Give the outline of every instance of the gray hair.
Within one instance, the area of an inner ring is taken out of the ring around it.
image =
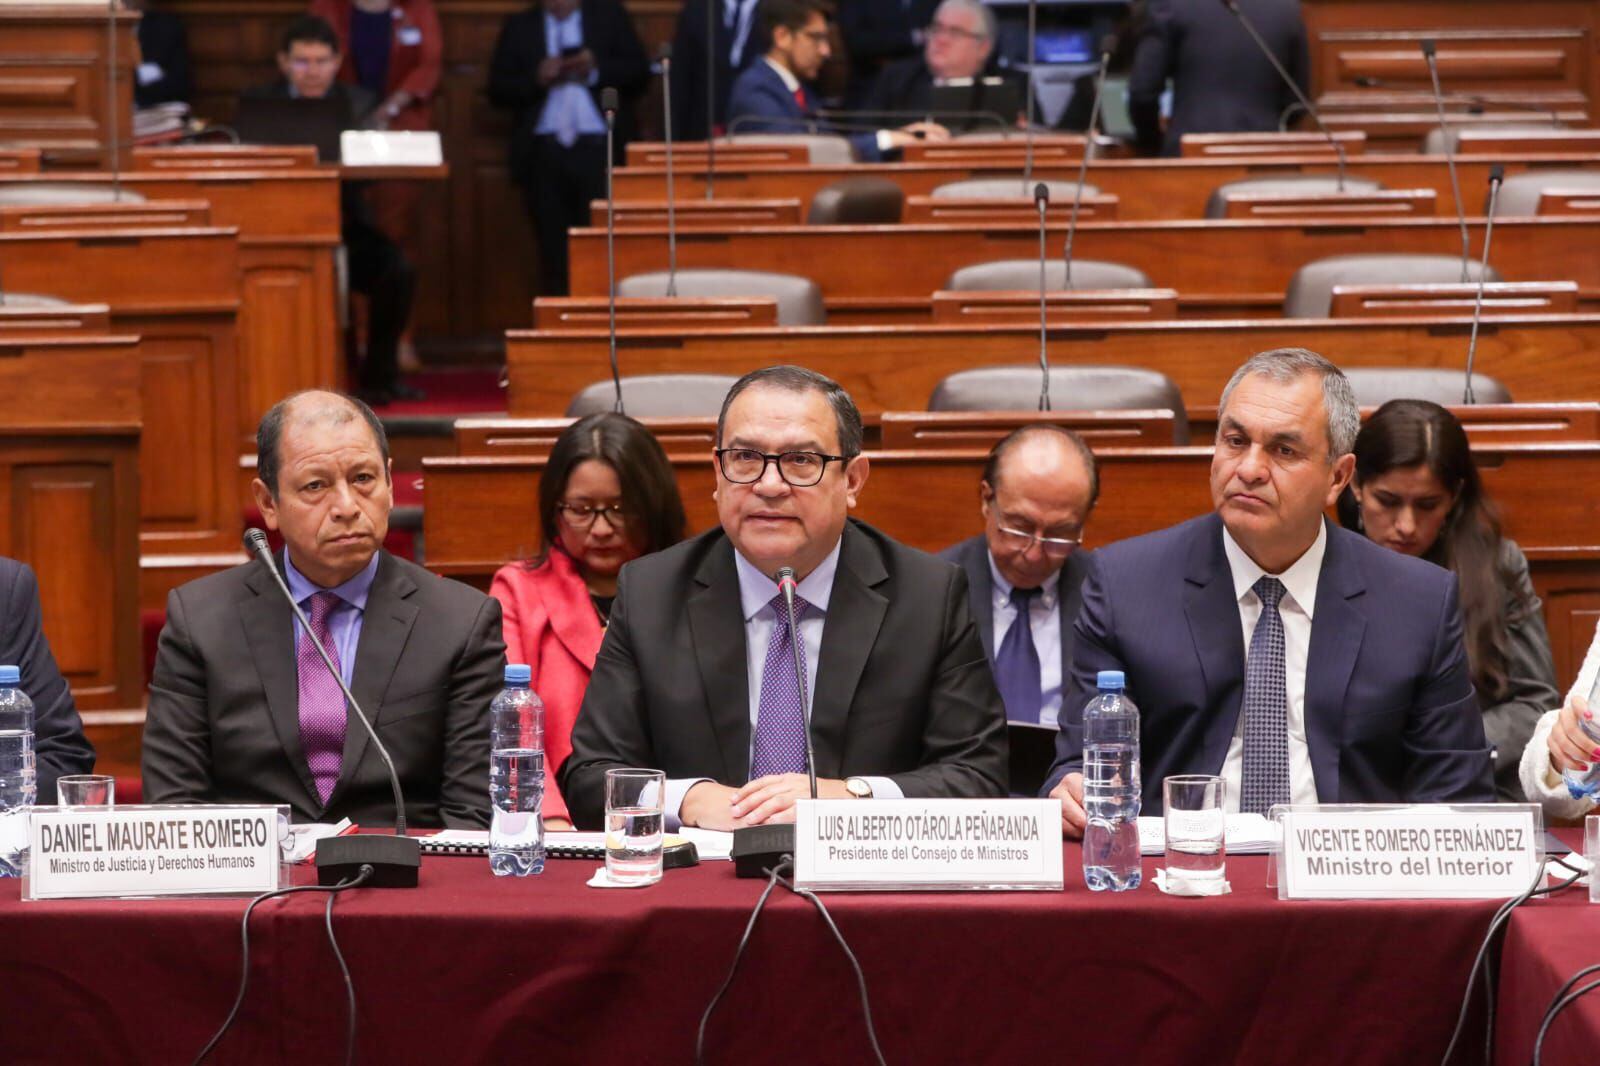
[[[1348,379],[1337,366],[1323,356],[1303,348],[1281,348],[1262,352],[1252,357],[1235,371],[1222,393],[1220,411],[1225,411],[1232,393],[1238,384],[1248,376],[1261,375],[1278,384],[1290,384],[1304,374],[1315,372],[1321,376],[1331,462],[1352,452],[1360,426],[1359,407]]]
[[[988,5],[977,0],[942,0],[934,14],[936,20],[939,13],[948,9],[965,11],[976,14],[981,22],[983,38],[991,42],[995,41],[997,34],[997,21],[994,12]]]
[[[853,458],[862,452],[864,436],[859,410],[847,392],[833,380],[810,369],[792,365],[775,365],[749,372],[731,386],[724,400],[718,416],[716,431],[717,447],[722,445],[727,414],[735,399],[746,390],[759,386],[797,393],[819,392],[828,401],[836,420],[840,453],[847,458]]]

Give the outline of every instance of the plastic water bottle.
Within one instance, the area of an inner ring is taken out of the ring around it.
[[[28,846],[28,817],[37,799],[36,770],[34,748],[34,707],[30,699],[20,688],[20,669],[13,665],[0,665],[0,877],[19,877],[24,873]]]
[[[491,745],[490,790],[492,817],[489,835],[489,863],[496,876],[525,876],[542,872],[546,860],[542,811],[544,782],[543,723],[544,709],[541,699],[530,689],[531,669],[525,664],[509,664],[504,670],[505,687],[491,705],[492,736]]]
[[[1091,890],[1125,891],[1140,887],[1142,875],[1137,819],[1142,805],[1138,708],[1124,695],[1125,679],[1122,671],[1101,671],[1097,676],[1098,695],[1087,704],[1083,713],[1084,803],[1087,819],[1083,848],[1084,881]]]
[[[1572,798],[1590,798],[1600,794],[1600,759],[1590,760],[1588,771],[1563,771],[1562,777]],[[1579,724],[1588,739],[1600,747],[1600,726],[1589,720],[1580,719]],[[1588,695],[1588,705],[1591,711],[1600,710],[1600,704],[1596,703],[1600,696],[1600,675],[1598,675]]]

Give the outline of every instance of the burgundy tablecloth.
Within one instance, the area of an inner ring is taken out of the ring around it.
[[[1468,967],[1495,903],[1280,902],[1264,886],[1264,859],[1231,858],[1232,897],[1200,900],[1163,897],[1150,882],[1134,894],[1092,894],[1083,887],[1078,847],[1067,846],[1068,889],[1061,893],[828,895],[829,907],[866,969],[884,1052],[891,1063],[1404,1063],[1437,1061],[1451,1027]],[[675,872],[649,890],[599,891],[582,886],[595,864],[552,861],[542,877],[494,879],[483,859],[429,857],[418,890],[358,890],[339,898],[334,922],[358,987],[361,1062],[689,1063],[698,1017],[725,973],[761,883],[737,880],[726,862]],[[21,903],[16,882],[0,883],[0,1056],[11,1062],[188,1062],[227,1012],[238,978],[240,901]],[[866,1062],[866,1039],[849,968],[810,904],[778,891],[758,925],[738,980],[712,1022],[708,1057],[714,1062]],[[261,906],[252,924],[252,983],[244,1015],[215,1062],[330,1063],[342,1055],[344,993],[322,931],[322,896],[305,894]]]

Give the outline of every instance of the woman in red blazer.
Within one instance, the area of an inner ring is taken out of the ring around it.
[[[556,770],[571,752],[570,735],[590,677],[616,591],[618,573],[625,562],[676,543],[684,537],[686,518],[671,466],[657,439],[639,422],[620,414],[605,413],[584,417],[567,428],[553,446],[539,487],[542,549],[537,559],[503,566],[492,579],[491,594],[502,604],[507,661],[531,666],[532,686],[544,703],[546,785],[543,810],[546,822],[571,823],[556,782]]]
[[[345,82],[363,85],[382,100],[370,119],[373,127],[397,130],[424,130],[432,128],[432,101],[440,81],[442,66],[442,33],[432,0],[312,0],[309,13],[326,19],[339,37],[343,59],[338,77]]]

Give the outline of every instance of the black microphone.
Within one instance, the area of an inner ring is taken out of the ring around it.
[[[1110,58],[1115,46],[1115,36],[1111,35],[1103,41],[1099,68],[1096,79],[1086,142],[1077,180],[1064,249],[1064,289],[1071,289],[1072,248],[1090,158],[1094,147],[1094,140]],[[1043,406],[1040,410],[1048,410],[1048,406]]]
[[[1047,209],[1049,198],[1049,188],[1043,181],[1034,186],[1033,194],[1038,213],[1039,259],[1039,363],[1042,377],[1039,411],[1050,411],[1049,386],[1049,368],[1047,350],[1047,318],[1046,275],[1047,252],[1046,243]]]
[[[619,105],[618,91],[613,87],[604,87],[601,94],[601,106],[606,126],[607,265],[608,269],[608,319],[610,368],[615,391],[614,412],[625,413],[617,356],[616,313],[617,290],[614,245],[614,229],[613,144],[615,120]]]
[[[1295,96],[1304,110],[1312,119],[1335,153],[1337,165],[1337,190],[1342,193],[1345,188],[1346,154],[1343,146],[1326,126],[1320,114],[1298,84],[1288,73],[1251,21],[1238,6],[1237,0],[1221,0],[1225,8],[1232,13],[1251,38],[1257,48],[1267,60],[1279,77]]]
[[[374,872],[367,884],[372,887],[413,887],[417,885],[421,854],[419,841],[406,836],[405,804],[399,778],[391,758],[366,714],[345,682],[339,665],[332,659],[289,590],[271,553],[265,533],[254,527],[246,529],[242,539],[245,550],[263,564],[324,663],[332,674],[355,716],[366,730],[388,773],[395,803],[395,835],[360,834],[326,838],[318,842],[316,855],[319,883],[323,885],[337,884],[358,874],[362,865],[371,865]]]
[[[1465,212],[1456,168],[1454,148],[1446,121],[1436,59],[1436,45],[1434,39],[1423,39],[1419,43],[1430,74],[1432,90],[1437,112],[1440,132],[1455,203],[1462,250],[1460,280],[1464,283],[1468,281],[1468,263],[1470,256],[1470,247]]]
[[[666,164],[666,181],[668,248],[668,274],[666,297],[676,297],[676,237],[673,164],[673,134],[670,83],[670,75],[672,48],[670,43],[663,43],[658,51],[662,78],[663,108],[663,124]]]
[[[716,127],[716,96],[715,92],[716,68],[719,57],[716,29],[718,24],[717,13],[721,0],[706,0],[706,131],[707,145],[706,200],[714,200],[715,146],[717,134]]]
[[[1488,265],[1490,246],[1499,190],[1504,178],[1504,166],[1497,164],[1491,167],[1488,181],[1490,186],[1488,209],[1485,226],[1485,237],[1480,268],[1480,276],[1474,305],[1473,316],[1466,363],[1466,377],[1464,393],[1464,403],[1469,406],[1475,403],[1472,378],[1475,360],[1475,352],[1479,329]]]

